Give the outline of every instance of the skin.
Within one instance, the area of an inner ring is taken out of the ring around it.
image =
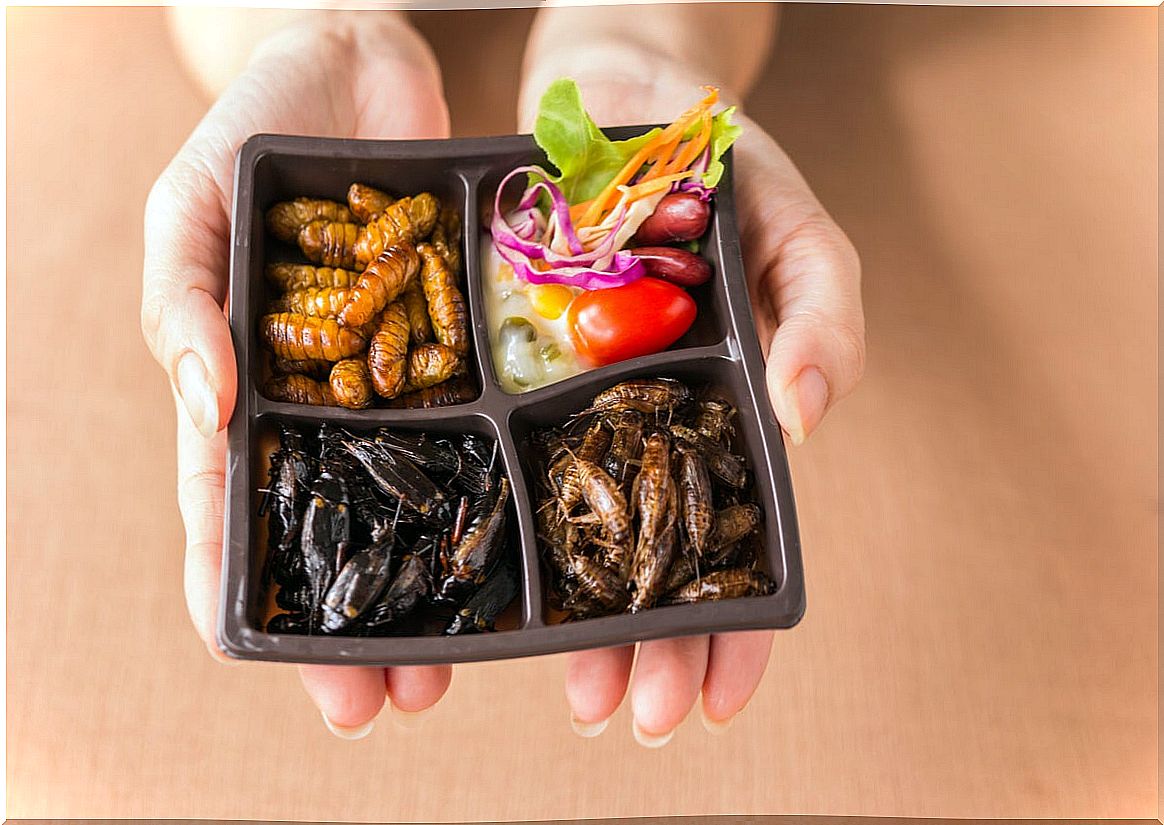
[[[181,9],[170,19],[178,47],[200,87],[218,100],[155,184],[146,207],[142,329],[150,349],[171,380],[178,412],[178,494],[186,532],[186,596],[193,623],[214,657],[226,660],[213,639],[219,581],[225,470],[225,431],[237,388],[229,328],[223,308],[227,288],[229,219],[235,151],[251,133],[274,132],[384,138],[445,137],[450,130],[438,67],[428,47],[402,16],[394,13],[306,12]],[[827,410],[855,387],[864,366],[864,327],[858,255],[776,143],[746,117],[736,117],[746,131],[736,145],[736,189],[750,289],[774,408],[790,440],[798,445],[817,428]],[[702,97],[701,84],[719,85],[723,101],[737,104],[756,79],[775,30],[776,7],[762,4],[543,8],[533,26],[525,54],[518,128],[531,130],[542,89],[560,75],[578,80],[587,108],[600,125],[670,120],[684,107]],[[656,641],[628,647],[579,652],[568,657],[566,693],[575,727],[592,735],[630,693],[636,737],[645,745],[662,745],[699,700],[708,729],[719,730],[748,703],[768,663],[773,633],[760,631]],[[399,711],[419,712],[439,701],[451,678],[450,668],[300,667],[304,688],[334,729],[354,730],[374,719],[388,698]],[[244,31],[225,46],[214,32]],[[303,106],[302,101],[331,101],[331,106]],[[392,76],[391,93],[378,80]]]

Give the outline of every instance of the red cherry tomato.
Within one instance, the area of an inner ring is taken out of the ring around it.
[[[620,287],[587,291],[578,295],[568,306],[567,319],[572,341],[579,356],[597,367],[664,350],[681,337],[691,326],[696,316],[696,303],[685,290],[662,280],[650,277],[644,277]]]

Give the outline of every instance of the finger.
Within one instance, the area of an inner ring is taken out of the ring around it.
[[[860,260],[851,242],[820,205],[786,155],[752,123],[740,142],[740,166],[748,170],[740,185],[741,228],[750,289],[762,344],[767,343],[767,384],[776,415],[793,443],[800,444],[818,426],[826,411],[855,387],[863,372],[865,360],[865,324],[862,306]]]
[[[396,720],[408,727],[416,715],[428,710],[440,700],[447,690],[451,680],[452,668],[448,666],[404,666],[388,668],[386,672],[386,686]]]
[[[178,409],[177,450],[178,472],[178,502],[186,533],[185,572],[184,578],[187,607],[196,630],[213,656],[221,661],[232,662],[218,648],[215,631],[218,608],[223,546],[223,512],[225,492],[226,433],[222,432],[208,440],[195,430],[190,420],[182,413],[180,401],[175,399]]]
[[[641,644],[632,682],[633,732],[639,743],[647,747],[660,747],[669,741],[675,728],[687,715],[698,697],[705,676],[708,660],[709,641],[707,635],[647,642]]]
[[[727,728],[734,716],[744,708],[756,690],[768,663],[773,636],[773,631],[749,631],[715,635],[711,636],[707,668],[702,687],[702,711],[705,728],[713,732],[719,732]]]
[[[385,702],[385,674],[383,668],[371,667],[300,665],[299,672],[303,685],[308,695],[320,711],[328,728],[339,738],[358,739],[367,735],[372,729],[374,720]]]
[[[634,645],[619,647],[581,651],[568,655],[565,689],[568,703],[571,709],[571,725],[578,734],[585,737],[597,736],[606,728],[609,718],[619,706],[626,692],[634,658]]]
[[[229,328],[223,309],[227,276],[228,222],[221,202],[214,194],[216,185],[209,171],[183,160],[175,160],[154,186],[147,202],[145,217],[145,258],[141,320],[142,330],[152,354],[168,375],[195,429],[208,438],[224,427],[234,406],[236,387],[235,363]]]

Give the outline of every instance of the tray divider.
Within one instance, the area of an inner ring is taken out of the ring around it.
[[[517,523],[517,532],[522,570],[522,615],[520,629],[526,629],[544,626],[542,580],[533,508],[519,447],[514,439],[506,413],[500,421],[493,419],[498,427],[501,447],[510,483]]]

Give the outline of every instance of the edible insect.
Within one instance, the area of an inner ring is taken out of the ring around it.
[[[414,554],[409,556],[402,562],[400,570],[392,581],[382,599],[369,611],[366,621],[366,626],[373,629],[380,628],[392,624],[412,612],[432,593],[433,581],[427,565],[421,556]]]
[[[653,605],[661,592],[669,570],[674,560],[677,544],[675,523],[673,517],[667,526],[654,542],[648,545],[640,543],[636,551],[630,576],[630,580],[635,590],[631,606],[632,612],[637,612]]]
[[[424,343],[415,346],[408,352],[405,392],[415,392],[439,384],[452,376],[461,365],[461,361],[452,349],[442,344],[432,343]]]
[[[346,304],[338,311],[339,322],[344,326],[356,328],[365,325],[387,306],[396,299],[415,277],[420,265],[420,260],[415,249],[410,245],[390,246],[382,252],[365,269],[355,287],[348,292]]]
[[[301,227],[297,237],[298,245],[308,259],[324,266],[352,269],[366,264],[367,260],[359,261],[356,254],[357,240],[361,237],[363,228],[360,224],[351,222],[339,222],[324,220],[314,220]]]
[[[607,611],[620,611],[626,608],[630,600],[629,595],[623,581],[616,572],[581,555],[575,555],[571,561],[574,576],[578,584],[578,592],[597,602]]]
[[[310,615],[313,620],[333,579],[336,559],[345,555],[351,538],[350,511],[347,486],[341,477],[325,466],[313,484],[304,516],[300,546],[310,590]]]
[[[347,195],[348,207],[357,220],[363,223],[367,223],[373,220],[386,209],[390,206],[394,199],[383,191],[358,183],[353,183],[349,189]]]
[[[352,358],[339,361],[331,369],[329,380],[331,390],[338,405],[352,409],[364,409],[371,405],[373,394],[373,387],[367,360],[360,358]]]
[[[460,236],[461,232],[460,214],[450,207],[441,208],[437,221],[432,230],[431,243],[437,251],[447,262],[449,267],[455,276],[460,280],[461,268]]]
[[[595,465],[602,461],[612,441],[612,434],[602,421],[595,421],[586,431],[576,452],[565,451],[562,460],[566,462],[558,495],[558,503],[563,515],[568,515],[583,499],[583,490],[578,459]],[[551,476],[556,473],[551,468]]]
[[[712,397],[699,402],[699,409],[694,424],[695,430],[712,441],[726,447],[728,443],[734,434],[734,426],[732,422],[736,411],[730,403],[721,399]]]
[[[708,470],[723,482],[739,490],[745,486],[747,479],[747,471],[744,459],[731,453],[716,441],[685,425],[675,424],[670,428],[673,434],[696,447],[706,462]]]
[[[621,544],[630,542],[631,536],[630,514],[624,497],[616,482],[597,465],[581,459],[575,458],[583,499],[595,518],[582,517],[575,519],[576,523],[600,523],[614,541]]]
[[[353,240],[352,255],[356,262],[365,266],[387,248],[396,245],[409,245],[428,235],[436,221],[440,205],[431,194],[422,193],[414,198],[406,197],[395,201],[365,226]]]
[[[470,379],[466,378],[453,379],[429,388],[412,393],[403,394],[389,402],[388,406],[393,408],[414,409],[426,409],[464,404],[475,400],[477,396],[477,389]]]
[[[410,331],[410,341],[412,345],[421,344],[432,340],[433,334],[431,323],[428,313],[428,306],[419,279],[414,278],[399,296],[399,300],[403,303],[408,316]]]
[[[322,624],[325,631],[334,633],[344,628],[364,612],[377,600],[388,584],[392,548],[395,542],[395,534],[388,527],[374,537],[371,544],[353,555],[342,568],[324,597]]]
[[[345,288],[317,287],[308,287],[287,292],[281,297],[272,303],[272,312],[290,312],[302,315],[326,318],[336,318],[349,299],[349,290]]]
[[[429,314],[436,340],[449,347],[460,357],[467,355],[469,344],[467,312],[464,298],[446,261],[431,244],[421,244],[416,249],[423,261],[420,279],[428,305]]]
[[[368,355],[368,363],[375,392],[386,398],[394,398],[402,392],[407,378],[407,357],[409,330],[406,310],[401,302],[394,302],[386,307],[381,318],[379,328],[372,337]]]
[[[676,493],[670,467],[670,441],[665,434],[657,432],[647,438],[642,457],[642,467],[633,485],[632,496],[639,518],[639,542],[637,554],[644,552],[643,548],[655,544],[665,530],[670,528],[675,519],[675,505]]]
[[[622,485],[626,485],[628,467],[633,463],[637,463],[641,455],[643,443],[643,430],[644,422],[641,414],[634,411],[624,411],[611,417],[612,436],[610,446],[602,463],[603,467],[609,475]]]
[[[734,568],[710,573],[692,581],[667,595],[663,600],[667,604],[687,603],[699,601],[712,601],[749,596],[766,595],[774,591],[774,584],[768,576],[759,571],[747,569]]]
[[[502,478],[496,498],[490,510],[475,520],[465,532],[463,539],[453,550],[449,563],[449,574],[442,583],[440,597],[446,600],[455,600],[472,585],[481,583],[498,558],[505,544],[506,507],[509,496],[509,483],[507,478]]]
[[[347,269],[288,263],[274,263],[266,265],[265,272],[267,279],[281,291],[286,292],[308,288],[345,288],[356,285],[360,273]]]
[[[445,631],[445,635],[456,635],[464,633],[481,632],[494,630],[494,623],[496,619],[514,599],[518,592],[519,584],[517,573],[512,564],[498,564],[496,569],[479,589],[467,601],[454,617]]]
[[[331,200],[310,198],[298,198],[291,201],[277,203],[268,210],[266,216],[266,225],[273,235],[280,240],[287,243],[293,243],[302,227],[315,220],[346,222],[353,220],[351,212],[342,204]]]
[[[275,572],[285,570],[287,558],[298,540],[303,515],[306,504],[309,463],[303,447],[301,434],[284,425],[280,430],[280,448],[270,455],[269,479],[259,511],[260,517],[268,515],[268,550],[261,578],[264,584],[270,581]]]
[[[277,375],[289,375],[296,374],[305,375],[316,380],[324,380],[329,377],[333,363],[322,359],[295,360],[283,358],[273,357],[272,362],[272,371]]]
[[[678,454],[678,477],[680,514],[688,547],[699,557],[703,556],[715,528],[715,514],[713,503],[711,482],[705,464],[695,449],[679,442],[676,446]]]
[[[298,373],[271,377],[263,386],[263,395],[273,401],[318,406],[336,406],[338,402],[329,384],[317,381],[309,376]]]
[[[723,509],[716,514],[716,527],[709,544],[708,558],[710,564],[718,564],[723,560],[736,543],[757,529],[761,520],[761,510],[756,504],[740,504]]]
[[[260,334],[262,339],[272,350],[276,356],[294,360],[320,359],[335,361],[355,355],[365,347],[365,339],[357,331],[342,327],[333,319],[316,318],[285,312],[262,316],[260,323]]]
[[[423,515],[429,513],[445,499],[444,495],[433,481],[411,460],[383,445],[350,435],[341,442],[344,449],[359,461],[376,487],[392,499],[399,501],[403,506]]]
[[[690,393],[685,385],[672,379],[658,378],[654,379],[633,379],[614,385],[595,396],[590,407],[578,415],[601,411],[614,411],[632,410],[642,413],[655,415],[673,410],[689,399]]]

